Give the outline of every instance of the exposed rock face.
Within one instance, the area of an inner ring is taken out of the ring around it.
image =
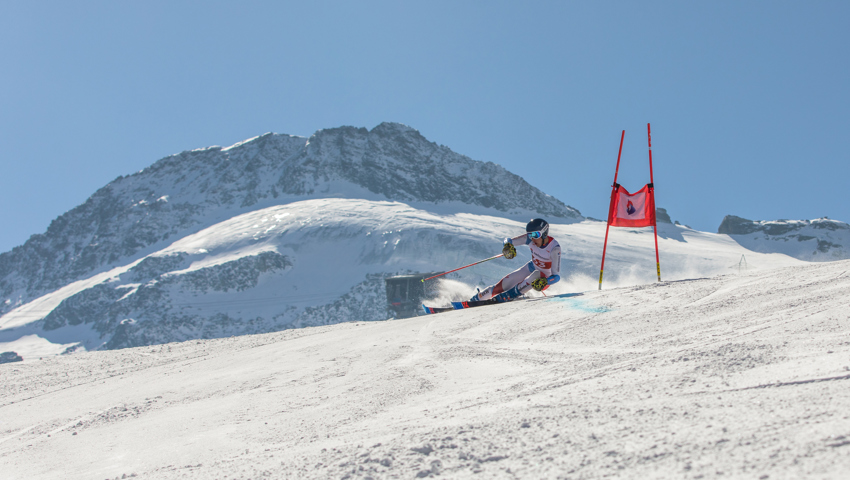
[[[344,180],[390,199],[406,202],[458,202],[490,208],[503,212],[509,212],[519,207],[538,212],[541,216],[581,219],[579,212],[533,187],[520,177],[491,162],[479,162],[457,154],[445,147],[429,142],[414,129],[399,124],[383,123],[370,131],[348,127],[321,131],[309,139],[306,149],[293,159],[291,173],[281,186],[284,192],[298,195],[313,194],[331,181]]]
[[[718,233],[732,235],[743,235],[750,234],[763,229],[759,222],[732,215],[726,215],[718,228]]]
[[[192,325],[199,323],[196,317],[206,317],[185,313],[175,295],[201,295],[212,292],[244,291],[257,286],[260,275],[282,271],[292,265],[287,257],[273,252],[266,252],[259,255],[243,257],[233,261],[177,275],[172,273],[177,261],[184,259],[183,255],[145,259],[125,274],[131,282],[143,281],[141,285],[124,285],[117,288],[109,283],[98,284],[64,300],[43,319],[42,326],[48,332],[68,325],[73,326],[89,322],[97,332],[113,332],[119,324],[126,333],[134,322],[127,320],[134,317],[157,318],[159,323],[193,329]],[[152,263],[158,264],[163,270],[152,270]]]
[[[8,363],[17,362],[23,361],[23,358],[13,351],[6,352],[0,353],[0,364]]]
[[[656,208],[656,221],[660,223],[665,223],[672,224],[673,222],[671,218],[667,212],[665,208]]]

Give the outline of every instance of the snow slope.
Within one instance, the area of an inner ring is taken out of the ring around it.
[[[302,201],[260,209],[230,218],[179,240],[132,262],[72,283],[25,304],[0,317],[0,351],[14,351],[23,356],[158,344],[201,338],[217,338],[352,321],[386,320],[389,316],[383,279],[390,274],[449,270],[499,253],[502,239],[524,231],[524,222],[469,213],[439,214],[402,203],[333,198]],[[749,269],[764,269],[803,263],[784,255],[755,253],[745,249],[725,235],[710,234],[668,224],[659,226],[662,274],[664,280],[676,280],[736,271],[743,255]],[[605,223],[585,221],[578,223],[552,224],[551,233],[562,244],[562,282],[552,287],[555,293],[582,291],[597,288]],[[655,254],[651,228],[611,230],[604,283],[606,287],[655,281]],[[456,283],[435,303],[470,298],[476,286],[485,286],[528,261],[528,250],[521,247],[516,260],[499,259],[447,276]],[[43,342],[35,344],[33,335],[54,345],[51,352]]]
[[[444,478],[830,478],[845,478],[850,468],[850,326],[846,305],[850,294],[850,260],[781,268],[729,272],[721,276],[607,289],[386,322],[357,322],[256,335],[78,354],[0,365],[3,378],[0,405],[0,470],[5,478],[316,478],[413,478],[439,475]],[[730,247],[703,234],[682,231],[685,242],[669,238],[664,241]],[[599,230],[594,224],[555,228],[561,238],[576,233],[569,228]]]

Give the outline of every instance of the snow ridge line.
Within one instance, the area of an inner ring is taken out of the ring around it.
[[[2,443],[6,441],[17,437],[23,435],[23,434],[40,426],[42,424],[36,424],[18,431],[4,438],[0,439],[0,443]]]
[[[722,393],[742,391],[757,389],[772,388],[807,384],[825,382],[829,381],[850,380],[850,374],[847,375],[800,380],[787,382],[780,382],[764,384],[753,386],[727,390],[718,391],[718,393]],[[706,393],[713,393],[715,392],[696,392],[691,394]]]
[[[682,394],[685,396],[689,396],[709,394],[738,392],[750,390],[782,387],[787,386],[791,386],[832,381],[846,380],[850,380],[850,374],[847,375],[800,380],[787,382],[781,382],[771,383],[733,389],[710,391],[705,390]]]

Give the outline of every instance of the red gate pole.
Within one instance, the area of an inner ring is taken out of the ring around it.
[[[614,183],[612,186],[611,203],[609,206],[609,213],[607,221],[606,229],[600,273],[598,290],[601,290],[606,250],[607,250],[607,240],[610,227],[611,215],[611,205],[613,205],[614,196],[617,190],[617,181],[618,173],[624,138],[625,130],[622,130],[621,139],[619,149],[617,163],[615,171]]]
[[[647,127],[648,141],[649,155],[650,177],[652,188],[653,209],[655,209],[655,200],[654,185],[652,161],[651,136],[650,125],[648,122]],[[660,265],[659,252],[657,238],[657,226],[654,222],[653,227],[654,234],[656,254],[657,270],[657,277],[659,282],[661,282]]]

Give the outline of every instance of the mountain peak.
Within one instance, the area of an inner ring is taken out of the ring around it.
[[[382,122],[382,123],[373,128],[369,133],[376,134],[382,136],[407,135],[413,134],[418,136],[422,136],[419,131],[409,126],[400,123],[390,122]]]

